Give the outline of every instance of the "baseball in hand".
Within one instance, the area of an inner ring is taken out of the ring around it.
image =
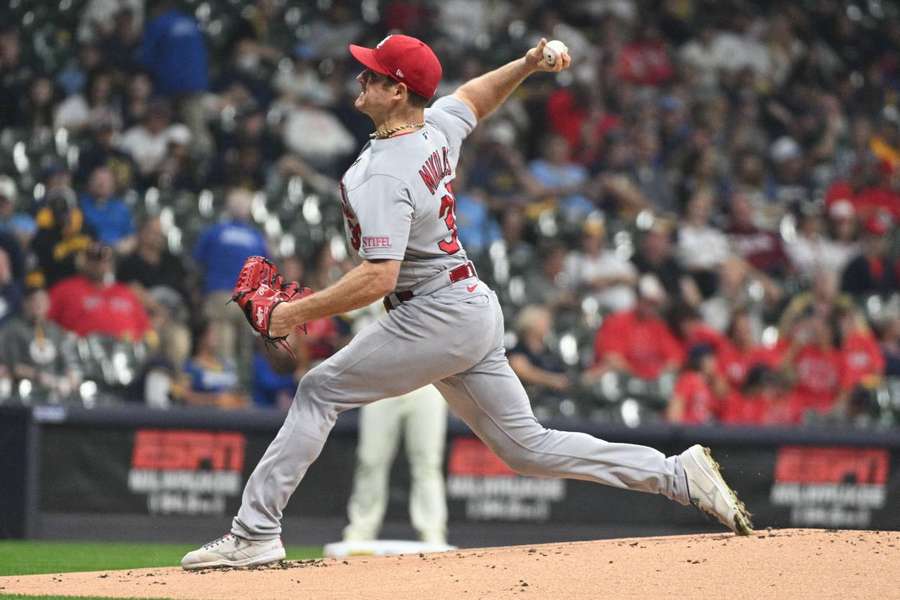
[[[560,58],[562,54],[568,52],[567,46],[562,42],[558,40],[551,40],[544,45],[543,54],[544,60],[548,66],[554,66]]]

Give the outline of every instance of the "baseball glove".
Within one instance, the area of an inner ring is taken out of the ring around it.
[[[267,344],[278,345],[285,349],[293,356],[293,352],[286,340],[287,336],[274,337],[269,334],[269,327],[272,312],[277,305],[304,297],[313,293],[310,288],[302,287],[298,282],[285,282],[274,264],[263,256],[252,256],[247,258],[239,274],[233,290],[231,299],[238,304],[252,328],[259,333]],[[301,329],[306,330],[304,325]]]

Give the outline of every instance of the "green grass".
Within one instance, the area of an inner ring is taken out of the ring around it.
[[[32,541],[0,541],[0,576],[142,568],[153,567],[178,566],[183,555],[197,546],[189,545],[148,543],[64,542]],[[299,547],[287,547],[287,559],[294,560],[322,557],[321,547]],[[16,597],[0,595],[0,600]]]

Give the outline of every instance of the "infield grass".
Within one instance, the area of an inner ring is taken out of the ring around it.
[[[0,576],[126,569],[178,566],[183,555],[197,546],[192,545],[147,543],[67,542],[39,541],[0,541]],[[294,546],[286,548],[288,560],[293,560],[322,557],[322,547]],[[0,595],[0,600],[11,597]]]
[[[63,542],[41,541],[0,541],[0,576],[144,568],[178,566],[183,555],[197,546],[190,545],[149,543]],[[321,547],[294,546],[286,548],[288,561],[322,557]],[[0,594],[0,600],[110,600],[106,598],[61,596],[29,596]]]

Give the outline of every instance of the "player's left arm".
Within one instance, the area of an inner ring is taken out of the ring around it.
[[[395,288],[400,268],[401,260],[366,260],[347,273],[334,284],[320,291],[296,301],[282,303],[276,306],[272,313],[268,333],[273,337],[288,335],[303,324],[317,319],[334,316],[367,306],[391,293]]]
[[[367,178],[364,182],[349,190],[344,189],[341,193],[366,199],[352,207],[349,199],[345,200],[348,211],[354,214],[355,224],[358,229],[355,247],[363,261],[334,284],[321,291],[298,300],[276,306],[272,313],[269,329],[270,336],[277,337],[287,334],[307,322],[344,313],[367,306],[395,289],[411,226],[413,210],[411,196],[404,182],[392,176],[376,174]]]
[[[568,52],[564,52],[554,65],[549,65],[544,58],[543,53],[547,40],[542,38],[536,46],[528,51],[523,57],[473,79],[460,86],[452,95],[467,105],[479,121],[497,109],[522,82],[533,73],[541,71],[556,72],[567,69],[572,62]]]

